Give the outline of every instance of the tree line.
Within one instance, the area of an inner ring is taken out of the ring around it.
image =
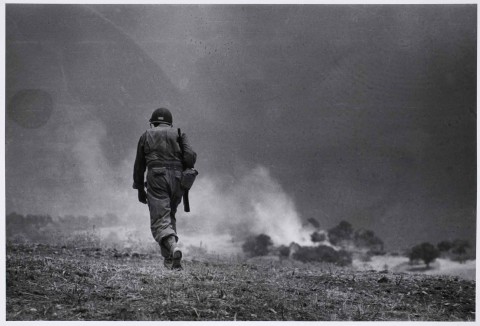
[[[436,258],[443,257],[463,263],[471,257],[469,251],[472,247],[469,241],[461,239],[457,239],[453,241],[444,240],[438,243],[436,246],[428,242],[424,242],[418,245],[413,246],[408,252],[408,256],[411,262],[423,261],[428,269],[430,267],[430,263],[434,262]]]
[[[251,236],[246,239],[242,246],[244,252],[248,257],[263,256],[271,254],[276,254],[282,257],[288,257],[302,261],[321,261],[335,263],[339,265],[349,265],[352,261],[352,254],[362,253],[367,259],[374,255],[382,255],[386,254],[383,240],[371,230],[365,229],[361,229],[355,230],[349,222],[343,220],[337,225],[325,231],[320,230],[320,224],[315,219],[311,218],[308,220],[317,230],[311,234],[311,241],[317,244],[314,246],[300,246],[292,242],[289,246],[283,245],[274,248],[271,238],[266,234],[260,234],[255,236]],[[435,259],[441,257],[463,262],[472,257],[469,251],[472,247],[468,240],[458,239],[451,241],[445,240],[438,243],[436,246],[426,242],[416,245],[407,250],[404,255],[408,257],[412,263],[423,261],[428,268]]]

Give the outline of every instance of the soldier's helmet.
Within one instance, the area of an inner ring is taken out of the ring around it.
[[[153,112],[151,117],[149,121],[151,123],[165,123],[172,124],[173,120],[171,112],[168,109],[164,108],[158,108]]]

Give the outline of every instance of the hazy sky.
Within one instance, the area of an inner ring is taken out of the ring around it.
[[[221,180],[226,192],[261,190],[265,187],[249,188],[250,176],[260,174],[280,192],[278,208],[290,201],[301,220],[315,216],[325,230],[346,219],[356,228],[373,229],[391,246],[459,238],[475,241],[476,217],[476,5],[44,5],[6,4],[6,207],[8,212],[72,215],[112,212],[134,214],[141,208],[131,187],[136,144],[154,108],[165,106],[172,110],[175,125],[188,133],[199,158],[197,167],[203,180],[191,190],[192,201],[208,180]],[[269,223],[285,222],[272,216]],[[208,206],[221,205],[211,198]]]

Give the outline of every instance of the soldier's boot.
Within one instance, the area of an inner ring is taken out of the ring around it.
[[[183,268],[181,264],[182,254],[181,250],[178,247],[176,241],[176,237],[174,236],[170,236],[165,239],[166,246],[170,251],[172,259],[172,269],[177,270],[182,270]]]
[[[173,259],[170,255],[169,257],[165,257],[164,259],[164,263],[163,263],[165,268],[170,269],[172,269],[173,263]]]

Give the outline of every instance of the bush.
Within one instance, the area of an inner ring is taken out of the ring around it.
[[[289,256],[290,252],[290,248],[284,245],[281,245],[278,249],[278,251],[280,258],[285,258]]]
[[[427,268],[429,268],[429,264],[439,257],[440,253],[437,248],[433,245],[427,242],[425,242],[421,244],[413,247],[412,248],[409,253],[409,257],[410,261],[421,260],[423,260],[427,266]]]
[[[297,252],[293,253],[293,258],[300,261],[305,262],[325,262],[334,263],[338,265],[343,266],[350,265],[352,261],[351,254],[343,250],[337,251],[330,247],[321,245],[314,247],[300,247]]]
[[[451,252],[456,255],[455,260],[457,260],[462,263],[466,261],[467,259],[467,249],[471,248],[470,242],[466,240],[456,239],[452,244]]]
[[[452,247],[452,243],[449,241],[441,241],[441,242],[437,244],[437,249],[441,252],[449,252]]]
[[[468,240],[457,239],[453,241],[442,241],[437,244],[437,248],[441,253],[443,257],[456,261],[463,263],[468,259],[475,259],[474,255],[467,253],[472,246]]]
[[[345,221],[341,221],[337,226],[333,228],[328,230],[328,235],[330,242],[334,245],[338,245],[342,242],[352,240],[353,229],[351,224]]]
[[[322,242],[326,240],[326,235],[322,233],[316,231],[311,234],[311,241],[314,242]]]
[[[361,229],[356,231],[353,236],[355,246],[361,248],[365,248],[371,250],[372,254],[379,253],[383,253],[384,244],[382,240],[377,236],[375,235],[374,231]]]
[[[264,234],[259,234],[261,235],[253,236],[249,237],[242,246],[242,248],[246,255],[250,257],[261,256],[267,255],[269,252],[269,248],[273,243],[268,235]]]

